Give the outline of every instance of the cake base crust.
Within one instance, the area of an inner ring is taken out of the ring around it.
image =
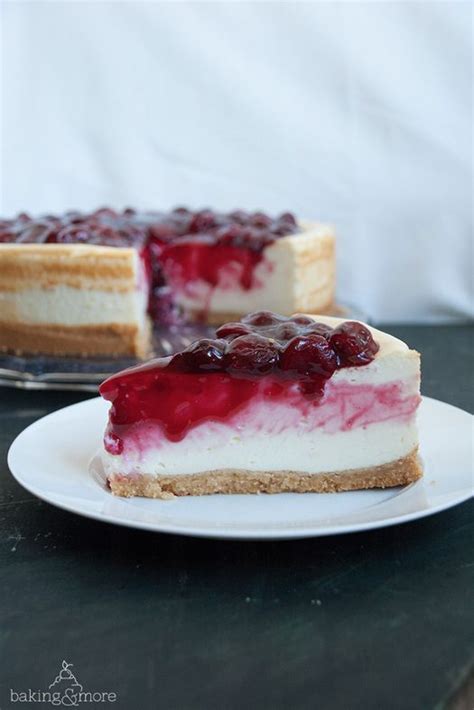
[[[292,492],[297,493],[315,492],[319,493],[344,491],[373,488],[384,488],[405,485],[419,479],[423,474],[417,451],[413,450],[409,455],[392,462],[372,467],[317,474],[300,473],[295,471],[254,471],[230,469],[209,471],[201,473],[169,476],[165,475],[154,476],[149,474],[124,475],[112,474],[107,481],[113,494],[124,497],[138,496],[142,497],[168,499],[176,496],[220,494],[243,494]]]
[[[58,356],[128,356],[145,357],[149,354],[150,332],[150,324],[143,330],[132,324],[115,324],[72,326],[49,324],[37,324],[0,322],[0,352],[12,352],[18,355],[27,354],[42,354]]]

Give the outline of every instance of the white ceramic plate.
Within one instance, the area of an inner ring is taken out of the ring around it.
[[[137,498],[125,499],[114,497],[108,491],[95,455],[100,448],[108,410],[107,403],[98,398],[76,404],[55,412],[33,423],[18,436],[10,448],[8,459],[10,469],[19,483],[36,496],[63,509],[106,522],[156,531],[207,537],[245,539],[286,539],[336,534],[373,529],[417,519],[456,505],[472,496],[473,482],[471,437],[472,431],[472,416],[466,412],[433,399],[424,398],[419,411],[420,446],[425,472],[423,479],[406,487],[330,494],[226,495],[178,498],[168,501]]]

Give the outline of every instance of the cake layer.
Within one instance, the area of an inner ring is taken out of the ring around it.
[[[147,294],[145,290],[132,287],[134,282],[130,282],[130,288],[126,290],[99,290],[95,288],[77,288],[62,284],[46,288],[26,288],[22,291],[0,292],[0,321],[5,323],[65,325],[69,327],[78,326],[114,324],[133,325],[142,324],[146,316],[147,302]],[[101,284],[96,280],[96,286]]]
[[[181,476],[165,475],[154,476],[143,474],[128,476],[117,474],[110,475],[108,482],[112,492],[116,495],[125,497],[138,496],[167,499],[177,496],[195,495],[228,494],[282,493],[286,492],[305,493],[327,493],[372,488],[383,488],[409,484],[421,477],[422,471],[418,458],[416,448],[406,456],[382,465],[331,472],[322,472],[317,475],[311,475],[294,470],[258,471],[231,469],[206,471],[198,474],[190,474]]]

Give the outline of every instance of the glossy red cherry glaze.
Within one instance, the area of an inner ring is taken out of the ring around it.
[[[257,268],[262,263],[271,268],[264,258],[264,248],[283,236],[296,233],[298,228],[295,218],[287,212],[274,219],[260,212],[251,213],[240,210],[228,213],[217,213],[210,210],[191,211],[185,208],[177,208],[169,212],[140,212],[130,209],[118,212],[108,208],[103,208],[91,213],[67,212],[60,216],[50,215],[35,219],[24,213],[11,220],[0,220],[0,243],[46,243],[85,244],[118,247],[133,247],[139,251],[145,266],[149,292],[149,311],[156,322],[165,323],[176,322],[179,316],[172,300],[173,294],[181,293],[196,298],[196,286],[204,285],[207,290],[202,305],[204,311],[214,288],[247,290],[260,287]]]
[[[278,238],[298,232],[296,219],[288,212],[275,219],[259,212],[251,213],[236,211],[229,213],[216,213],[210,210],[192,212],[184,208],[178,208],[168,214],[147,216],[150,221],[150,247],[155,259],[159,263],[165,280],[176,290],[190,296],[195,296],[196,284],[206,284],[210,293],[214,288],[248,290],[261,286],[255,271],[264,259],[263,250]]]
[[[166,281],[174,288],[192,297],[196,282],[205,282],[211,291],[218,286],[224,289],[228,288],[246,290],[261,286],[256,275],[256,268],[263,260],[263,248],[258,250],[249,249],[202,240],[183,240],[170,243],[164,246],[161,253],[160,261]]]
[[[110,453],[119,453],[121,434],[131,427],[145,421],[152,421],[159,425],[167,438],[173,442],[182,439],[190,429],[205,421],[225,422],[245,407],[250,399],[257,396],[276,405],[282,403],[308,410],[317,407],[324,394],[325,384],[338,368],[367,365],[375,356],[379,348],[367,328],[358,323],[345,322],[334,329],[307,316],[282,317],[264,310],[245,317],[242,322],[225,324],[216,331],[216,340],[206,339],[195,342],[186,349],[170,358],[157,360],[112,376],[101,385],[100,394],[112,403],[106,446]]]

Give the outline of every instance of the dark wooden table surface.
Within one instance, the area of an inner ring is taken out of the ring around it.
[[[241,542],[209,541],[149,533],[106,525],[65,513],[34,498],[13,481],[6,464],[7,449],[19,431],[46,413],[81,399],[76,393],[32,392],[0,388],[0,574],[2,595],[0,708],[53,706],[14,702],[16,692],[49,688],[65,659],[86,691],[117,693],[116,708],[211,709],[239,708],[382,709],[473,708],[471,675],[473,666],[473,508],[470,502],[424,520],[378,531],[292,542]],[[386,328],[423,353],[423,393],[473,411],[472,331],[467,327],[391,327]],[[110,707],[109,702],[85,704],[81,707]]]

